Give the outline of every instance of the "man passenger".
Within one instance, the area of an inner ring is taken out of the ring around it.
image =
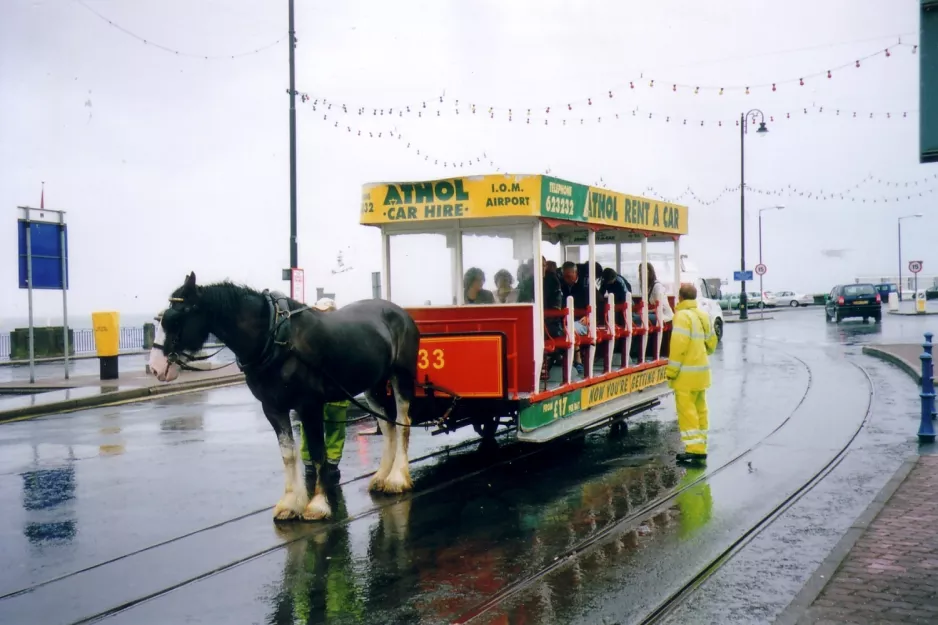
[[[679,299],[672,321],[669,357],[666,374],[670,386],[674,391],[678,422],[685,451],[677,455],[677,461],[682,462],[707,459],[708,408],[706,401],[706,390],[711,384],[711,375],[708,357],[716,350],[717,338],[712,328],[709,315],[697,306],[697,290],[693,284],[682,284],[679,290]]]
[[[577,265],[571,261],[566,261],[561,268],[563,297],[565,302],[568,296],[572,296],[574,301],[574,309],[582,310],[589,306],[589,287],[585,287],[579,277]],[[589,333],[589,319],[586,315],[574,321],[574,328],[576,335],[585,336]],[[582,358],[579,350],[575,350],[574,367],[580,375],[584,375],[584,368],[582,364]]]

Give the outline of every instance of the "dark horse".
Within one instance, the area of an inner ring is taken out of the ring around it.
[[[414,394],[420,330],[407,312],[390,302],[378,299],[357,301],[333,312],[323,313],[277,293],[262,292],[225,282],[197,287],[194,272],[170,297],[171,306],[163,313],[161,322],[165,335],[163,353],[174,363],[201,349],[211,332],[235,354],[252,394],[261,402],[263,410],[278,438],[285,471],[285,493],[274,509],[275,520],[330,518],[332,512],[324,493],[322,470],[325,464],[323,409],[326,402],[344,400],[364,392],[371,411],[383,417],[379,420],[385,446],[379,468],[370,483],[371,490],[396,494],[413,489],[408,465],[409,407]],[[297,411],[317,475],[312,500],[308,495],[301,462],[296,451],[290,417],[291,409]],[[388,396],[388,385],[393,391],[393,403]]]

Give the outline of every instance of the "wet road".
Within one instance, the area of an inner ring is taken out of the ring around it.
[[[925,319],[887,317],[882,324],[825,324],[820,308],[782,313],[771,321],[727,326],[723,344],[714,358],[714,386],[710,394],[711,442],[707,479],[687,488],[704,472],[674,467],[673,454],[680,446],[670,401],[634,421],[627,435],[616,439],[605,432],[547,448],[506,445],[489,457],[470,446],[414,464],[415,495],[402,501],[371,497],[361,476],[377,466],[381,440],[349,432],[334,524],[275,528],[269,513],[283,486],[281,465],[272,431],[245,388],[225,389],[0,426],[0,562],[0,623],[70,623],[100,615],[109,623],[448,623],[476,615],[478,623],[629,623],[639,620],[831,459],[865,421],[871,384],[854,362],[869,370],[875,395],[871,417],[838,469],[696,591],[692,612],[675,612],[672,622],[767,622],[782,609],[836,541],[914,445],[916,398],[911,379],[858,353],[860,344],[921,339]],[[418,429],[412,439],[413,458],[474,438],[471,432],[435,438]],[[726,461],[748,451],[743,460],[718,471]]]

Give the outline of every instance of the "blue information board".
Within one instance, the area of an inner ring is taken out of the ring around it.
[[[33,285],[34,289],[62,290],[63,286],[68,289],[68,272],[67,261],[68,253],[67,228],[65,224],[29,221]],[[20,218],[17,223],[18,245],[19,289],[28,289],[27,270],[27,249],[26,242],[27,222]],[[65,230],[65,244],[63,249],[60,233]],[[66,259],[65,276],[63,276],[63,255]]]
[[[734,271],[734,281],[753,281],[753,270],[748,270],[744,272],[742,271]]]

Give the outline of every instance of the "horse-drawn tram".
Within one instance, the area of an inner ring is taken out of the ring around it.
[[[471,424],[482,437],[493,437],[499,425],[516,425],[515,435],[520,441],[543,442],[576,431],[609,425],[655,406],[669,391],[665,375],[667,346],[675,292],[680,282],[680,262],[673,263],[676,275],[660,282],[647,262],[648,246],[666,243],[680,259],[680,237],[688,232],[688,208],[539,175],[487,175],[420,182],[368,184],[363,187],[361,224],[381,228],[383,297],[403,307],[420,329],[417,387],[410,414],[415,423],[434,423],[438,434]],[[637,276],[617,276],[621,267],[603,269],[596,261],[597,246],[614,246],[618,266],[624,245],[641,246],[642,260]]]

